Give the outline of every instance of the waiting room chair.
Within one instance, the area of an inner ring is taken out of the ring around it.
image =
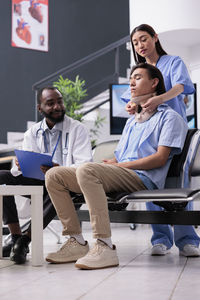
[[[200,223],[199,211],[187,211],[185,208],[189,201],[200,200],[200,186],[198,189],[194,189],[189,186],[184,188],[183,184],[186,177],[189,185],[193,176],[200,176],[200,130],[194,129],[190,129],[188,132],[184,147],[182,153],[179,155],[174,156],[168,174],[166,181],[165,189],[161,190],[156,190],[150,191],[148,190],[131,193],[113,193],[108,196],[108,204],[110,219],[111,222],[118,223],[128,223],[151,224],[171,224],[194,225],[199,225]],[[130,203],[135,202],[143,202],[152,201],[158,205],[164,207],[164,211],[157,211],[135,210],[134,211],[126,210],[126,206]],[[78,213],[80,221],[89,221],[89,214],[87,210],[79,210]],[[84,199],[80,197],[75,203],[83,203]]]

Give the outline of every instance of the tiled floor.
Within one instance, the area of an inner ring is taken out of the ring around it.
[[[91,271],[76,270],[73,264],[52,265],[45,262],[42,267],[32,267],[29,261],[24,265],[11,265],[0,269],[0,300],[7,300],[15,299],[24,300],[72,300],[79,299],[96,300],[100,299],[107,300],[116,299],[125,300],[129,299],[140,300],[187,300],[200,299],[200,258],[187,258],[179,256],[177,248],[173,247],[170,253],[163,257],[154,257],[150,256],[150,246],[151,228],[147,225],[139,225],[135,231],[131,231],[127,224],[116,224],[112,226],[113,241],[117,246],[120,263],[119,268],[114,268]],[[44,239],[44,248],[45,256],[48,252],[56,250],[60,246],[56,244],[56,238],[47,230],[45,230]],[[91,231],[88,223],[83,223],[84,237],[92,244]],[[54,226],[59,226],[57,222]],[[200,229],[196,230],[200,233]]]

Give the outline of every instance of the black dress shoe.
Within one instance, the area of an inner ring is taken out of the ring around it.
[[[26,258],[28,251],[29,253],[29,248],[28,246],[30,242],[30,238],[28,236],[24,235],[17,239],[17,240],[14,245],[11,249],[10,258],[10,260],[15,262],[17,264],[23,264],[26,262]]]
[[[9,257],[10,256],[11,248],[12,248],[14,244],[12,240],[7,244],[8,245],[3,246],[3,257]]]
[[[7,244],[3,246],[3,257],[9,257],[10,255],[11,249],[14,245],[18,238],[22,236],[18,234],[13,234],[15,235],[11,235],[10,240]]]

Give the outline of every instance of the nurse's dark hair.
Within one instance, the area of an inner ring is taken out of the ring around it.
[[[141,56],[135,51],[132,39],[134,34],[139,31],[143,31],[148,33],[152,38],[154,37],[156,33],[155,31],[150,25],[146,24],[141,24],[133,29],[130,36],[132,47],[134,57],[135,61],[135,63],[145,62],[146,61],[144,57]],[[159,56],[166,55],[167,55],[166,51],[163,49],[160,43],[159,38],[155,44],[156,50]]]
[[[164,83],[164,80],[162,74],[158,68],[152,65],[145,63],[140,63],[132,67],[130,75],[131,76],[134,71],[139,68],[146,69],[148,73],[149,78],[151,79],[158,78],[159,81],[156,87],[156,89],[155,91],[157,94],[158,95],[165,93],[166,91]]]
[[[41,100],[42,94],[44,90],[55,90],[59,91],[56,87],[50,86],[46,86],[48,87],[44,87],[38,90],[37,95],[37,104],[41,104]]]

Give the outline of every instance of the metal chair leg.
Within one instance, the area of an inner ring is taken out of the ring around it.
[[[57,239],[57,244],[62,244],[60,236],[54,228],[50,225],[49,224],[46,228],[54,235],[55,235],[55,236]]]

